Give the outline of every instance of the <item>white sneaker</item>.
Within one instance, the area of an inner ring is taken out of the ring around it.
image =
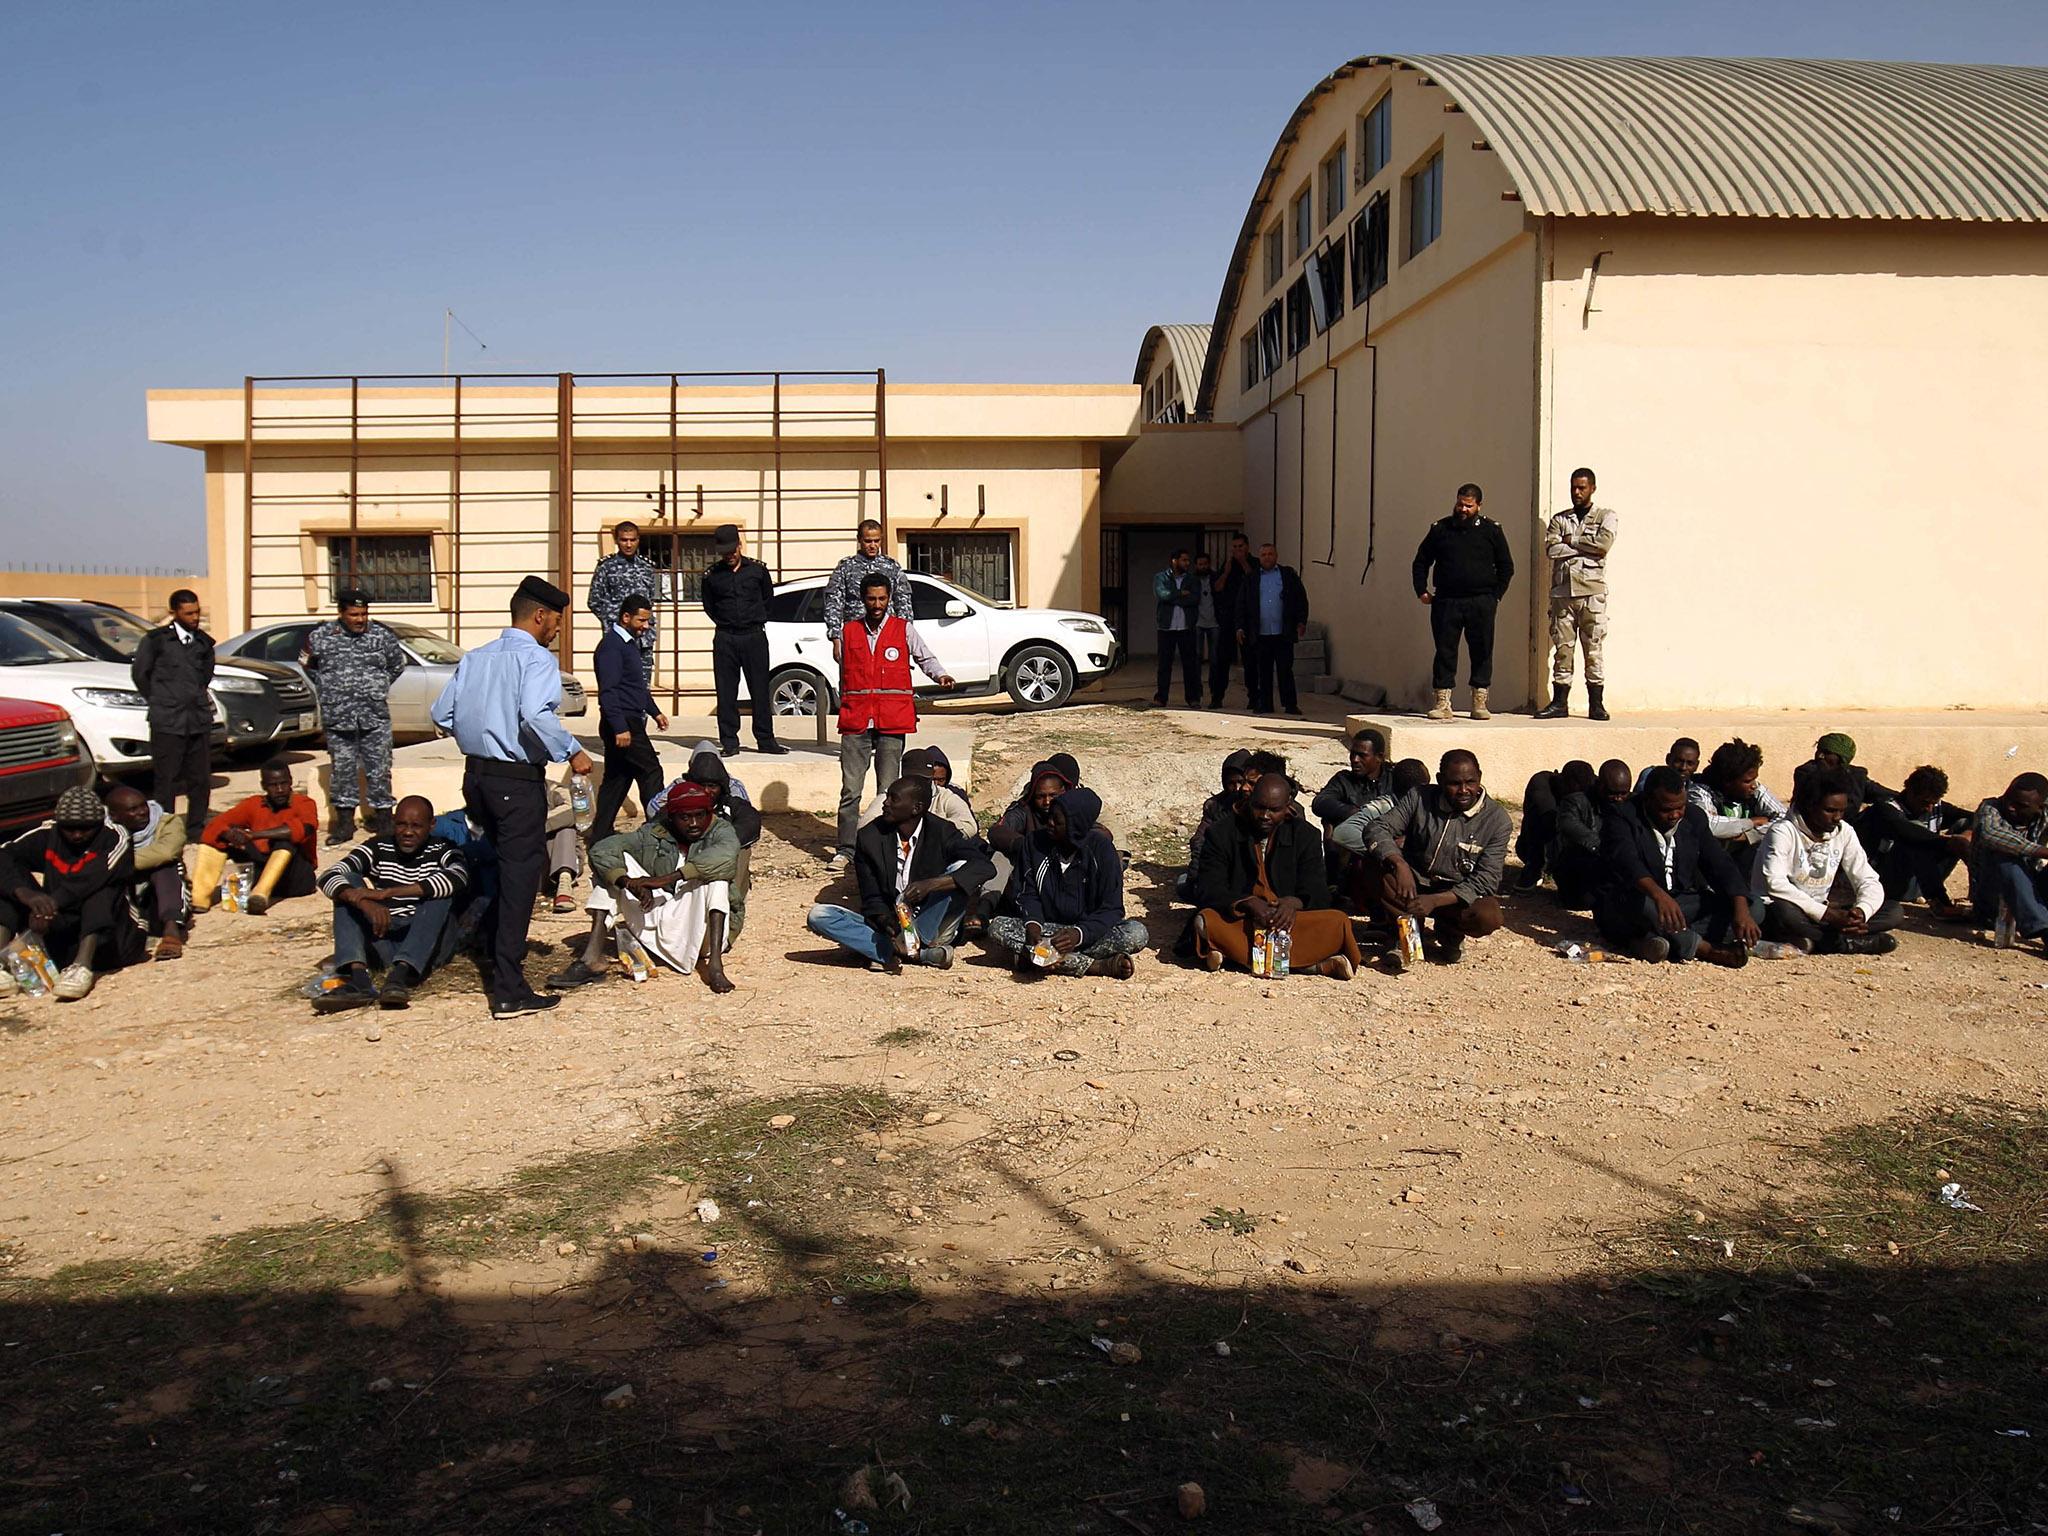
[[[72,1001],[84,999],[93,989],[95,978],[90,966],[72,965],[61,972],[53,990],[54,996],[61,1001]]]
[[[850,867],[850,858],[843,850],[834,852],[828,861],[828,869],[834,873],[842,873]]]

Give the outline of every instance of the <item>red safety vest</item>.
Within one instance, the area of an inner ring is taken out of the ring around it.
[[[910,736],[917,727],[906,622],[891,614],[872,638],[864,622],[849,622],[842,630],[841,692],[838,727],[841,734],[860,734],[874,728],[885,734]]]

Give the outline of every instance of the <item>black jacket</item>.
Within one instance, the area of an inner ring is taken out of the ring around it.
[[[1243,815],[1231,814],[1209,827],[1195,875],[1196,905],[1228,914],[1235,912],[1238,903],[1252,893],[1257,874],[1253,830]],[[1298,815],[1278,824],[1267,852],[1267,882],[1277,898],[1296,897],[1307,911],[1331,907],[1322,841],[1318,832]]]
[[[1295,640],[1297,628],[1308,620],[1309,610],[1305,589],[1297,572],[1291,567],[1280,564],[1277,568],[1282,577],[1282,635],[1290,641]],[[1235,626],[1250,640],[1259,636],[1259,592],[1262,570],[1255,566],[1251,574],[1244,579],[1237,594]]]
[[[1672,895],[1714,893],[1727,897],[1748,894],[1749,886],[1723,843],[1711,833],[1705,813],[1690,801],[1676,830],[1671,879],[1667,884],[1660,841],[1645,812],[1642,795],[1636,795],[1618,806],[1608,806],[1601,825],[1600,854],[1603,871],[1603,893],[1614,898],[1640,894],[1637,883],[1646,875]]]
[[[1467,521],[1451,514],[1432,524],[1417,550],[1412,567],[1413,586],[1418,597],[1429,588],[1431,571],[1434,567],[1436,595],[1447,598],[1490,596],[1497,600],[1507,592],[1514,573],[1514,562],[1500,524],[1482,515]]]
[[[190,735],[211,733],[215,713],[209,691],[215,668],[215,646],[211,635],[196,630],[189,641],[180,641],[170,624],[150,631],[140,642],[131,663],[131,679],[147,701],[147,721],[153,731]]]
[[[0,892],[11,898],[23,885],[36,885],[65,913],[76,913],[89,898],[110,886],[122,890],[134,877],[132,845],[126,830],[111,826],[101,827],[82,853],[74,853],[64,842],[53,823],[31,829],[0,849]]]
[[[856,837],[854,863],[862,913],[886,940],[898,931],[894,914],[897,886],[898,840],[894,828],[880,818],[861,828]],[[926,814],[909,872],[911,882],[941,875],[956,861],[966,861],[953,877],[962,890],[972,896],[995,874],[985,846],[977,839],[967,839],[952,825],[936,815]]]
[[[645,654],[637,641],[624,640],[616,627],[608,626],[593,651],[593,667],[599,687],[600,732],[607,738],[642,727],[647,718],[659,711],[649,689]]]
[[[1311,811],[1323,824],[1327,832],[1372,800],[1393,794],[1392,764],[1387,764],[1375,781],[1347,768],[1336,772],[1311,802]]]
[[[707,569],[702,578],[702,599],[705,612],[718,629],[751,630],[766,623],[768,603],[773,594],[774,582],[763,562],[743,556],[737,571],[721,559]]]
[[[1096,827],[1081,839],[1071,863],[1063,872],[1058,863],[1060,852],[1047,831],[1032,833],[1018,863],[1012,892],[1017,915],[1025,922],[1037,921],[1050,928],[1078,928],[1083,947],[1094,944],[1126,917],[1121,862],[1110,834]]]

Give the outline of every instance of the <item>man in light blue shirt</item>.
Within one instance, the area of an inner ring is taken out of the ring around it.
[[[593,762],[559,721],[560,668],[548,648],[559,633],[569,596],[543,579],[528,575],[516,591],[510,609],[511,624],[499,638],[466,653],[431,711],[438,729],[453,736],[466,756],[464,794],[467,811],[497,852],[500,873],[491,972],[487,982],[493,1019],[507,1019],[556,1006],[560,997],[539,995],[525,980],[524,959],[532,909],[543,877],[548,810],[545,771],[550,762],[567,761],[575,773],[589,775]]]

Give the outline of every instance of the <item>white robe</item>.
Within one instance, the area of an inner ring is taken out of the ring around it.
[[[624,925],[626,931],[639,940],[653,959],[685,975],[692,973],[702,953],[709,916],[714,912],[729,915],[729,884],[725,881],[685,880],[668,893],[656,893],[647,904],[630,894],[623,894],[615,901],[608,889],[598,885],[587,902],[588,912],[612,914],[614,925]],[[626,878],[637,878],[647,873],[629,854],[626,859]],[[727,951],[731,943],[728,921]]]

